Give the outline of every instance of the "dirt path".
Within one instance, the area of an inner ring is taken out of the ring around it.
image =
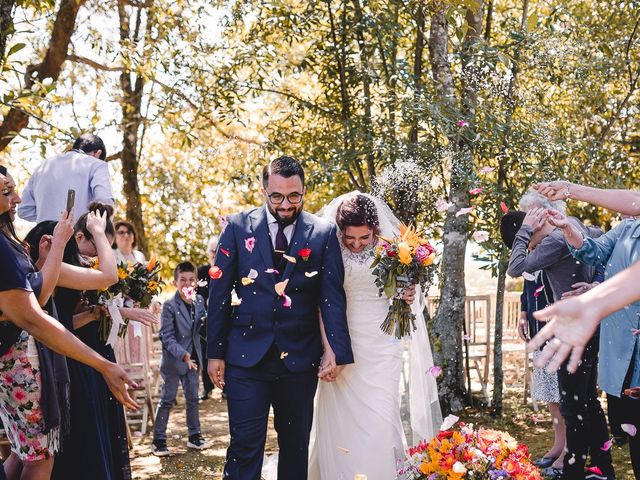
[[[212,398],[200,404],[200,414],[203,436],[213,445],[208,449],[200,452],[186,449],[187,435],[184,404],[181,400],[171,413],[168,434],[168,445],[173,454],[162,459],[153,456],[150,451],[151,434],[144,438],[134,438],[134,447],[130,454],[134,479],[161,479],[182,480],[221,479],[224,460],[229,438],[228,431],[226,404],[217,391]],[[528,407],[523,404],[521,395],[509,393],[504,401],[504,416],[500,419],[493,418],[484,411],[467,410],[460,418],[466,422],[510,432],[518,441],[527,444],[534,459],[543,455],[552,441],[551,419],[548,413],[543,410],[535,413]],[[612,451],[618,480],[630,480],[634,478],[631,469],[627,446],[622,448],[614,447]],[[267,445],[267,453],[274,452],[276,444],[274,431],[271,423]]]

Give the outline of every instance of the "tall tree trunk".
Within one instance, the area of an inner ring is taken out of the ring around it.
[[[371,82],[369,67],[369,54],[364,34],[364,16],[361,5],[359,0],[353,0],[354,9],[356,15],[355,24],[356,37],[360,55],[363,96],[364,115],[363,118],[365,143],[366,145],[366,160],[368,179],[370,183],[374,180],[376,173],[374,159],[373,130],[372,115]]]
[[[505,291],[506,273],[508,262],[507,254],[503,248],[500,255],[498,267],[498,282],[496,296],[496,307],[494,341],[493,395],[492,402],[492,413],[496,416],[502,415],[503,406],[502,402],[504,383],[503,361],[502,350],[504,298]],[[498,173],[497,190],[501,197],[508,187],[506,175],[507,167],[505,163],[507,157],[506,152],[516,106],[515,90],[519,72],[520,48],[518,48],[513,56],[512,73],[507,93],[507,109],[505,121],[505,127],[502,142],[499,168]],[[528,14],[529,0],[523,0],[523,8],[520,27],[521,31],[525,31]]]
[[[120,84],[122,91],[121,107],[122,111],[122,122],[120,127],[123,135],[121,159],[124,191],[126,202],[126,217],[134,225],[137,235],[136,242],[139,249],[148,255],[147,242],[144,221],[142,213],[142,204],[138,180],[139,154],[139,133],[143,120],[141,112],[145,81],[141,74],[133,75],[128,67],[120,74]],[[123,49],[135,49],[139,41],[139,30],[143,7],[139,7],[134,32],[130,30],[130,18],[125,5],[125,0],[118,0],[118,9],[120,24],[120,38]],[[147,32],[151,24],[150,13],[147,9]]]
[[[411,127],[409,135],[410,148],[415,149],[415,145],[418,141],[418,131],[420,118],[419,111],[420,100],[422,92],[423,55],[425,44],[425,26],[426,18],[424,10],[424,5],[420,2],[417,6],[415,18],[416,26],[416,36],[414,46],[414,62],[413,71],[414,93],[414,105],[411,112]]]
[[[440,385],[440,399],[444,410],[454,412],[462,409],[465,401],[464,372],[462,349],[462,326],[464,321],[466,292],[464,274],[464,263],[468,233],[468,218],[464,214],[458,217],[452,208],[446,214],[443,237],[444,249],[442,258],[440,303],[433,322],[436,348],[434,354],[436,361],[442,365],[445,373]],[[473,57],[476,45],[480,41],[483,5],[480,1],[477,10],[467,9],[466,19],[469,27],[462,46],[463,74],[461,108],[458,108],[454,83],[448,58],[449,50],[447,18],[443,8],[432,14],[429,43],[430,61],[439,102],[450,115],[461,114],[469,124],[469,128],[473,133],[477,98],[476,85],[470,80],[474,75],[464,75],[473,65]],[[450,144],[455,149],[450,168],[450,200],[455,206],[455,211],[468,206],[469,172],[473,171],[472,147],[465,138],[447,126]]]
[[[66,59],[71,37],[75,29],[75,23],[79,9],[87,0],[62,0],[57,12],[47,50],[41,63],[31,65],[27,68],[25,76],[25,90],[30,89],[36,80],[41,81],[47,78],[57,80],[61,72],[63,63]],[[29,120],[29,114],[24,110],[17,108],[11,108],[0,125],[0,150],[4,150],[15,137],[19,134],[21,130],[27,127]]]
[[[16,1],[14,0],[0,0],[0,62],[4,63],[4,58],[6,51],[6,45],[8,37],[13,31],[13,16],[12,18],[13,11]]]
[[[498,266],[498,273],[496,297],[494,342],[493,390],[492,405],[492,414],[500,416],[502,413],[502,401],[504,376],[502,358],[503,323],[504,313],[504,300],[506,277],[508,262],[507,254],[503,248],[500,254]]]

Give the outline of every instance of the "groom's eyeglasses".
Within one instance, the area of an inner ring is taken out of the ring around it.
[[[285,195],[277,192],[271,193],[269,194],[267,191],[267,195],[271,203],[275,205],[278,205],[284,202]],[[304,193],[293,192],[285,196],[290,204],[298,204],[302,201]]]

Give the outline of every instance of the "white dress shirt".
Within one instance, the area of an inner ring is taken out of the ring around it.
[[[273,249],[275,250],[275,245],[278,228],[278,223],[277,219],[273,216],[267,207],[265,206],[268,224],[269,230],[270,235]],[[288,225],[283,229],[285,236],[287,239],[288,246],[291,242],[296,223],[296,220],[292,224]]]
[[[61,212],[66,209],[67,189],[75,189],[74,219],[77,219],[88,210],[89,204],[93,201],[101,201],[113,206],[114,200],[109,175],[109,170],[106,162],[88,155],[83,152],[73,150],[47,159],[36,168],[22,194],[22,202],[18,207],[18,214],[22,219],[38,223],[45,220],[59,220]]]

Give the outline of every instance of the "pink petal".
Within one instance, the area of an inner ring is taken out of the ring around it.
[[[271,268],[270,268],[266,270],[265,269],[265,273],[272,274],[279,274],[279,271],[275,269]]]
[[[609,451],[611,448],[613,443],[614,442],[610,439],[605,442],[604,443],[600,449],[603,451]]]
[[[467,208],[462,208],[455,214],[456,216],[457,217],[468,214],[469,213],[473,211],[474,207],[465,207]]]
[[[505,202],[500,202],[500,207],[502,211],[502,212],[507,213],[509,212],[509,209]]]
[[[457,125],[461,127],[465,127],[469,125],[468,124],[465,120],[461,120],[457,122]]]
[[[479,171],[483,174],[487,174],[491,173],[496,169],[492,167],[484,166],[486,167],[481,167],[483,168]]]
[[[632,424],[621,424],[621,429],[629,435],[633,437],[635,437],[637,430],[636,426]]]
[[[538,297],[541,291],[544,290],[544,284],[536,289],[534,293],[534,297]]]
[[[469,192],[470,195],[477,195],[483,192],[483,189],[480,187],[472,189]]]
[[[428,368],[427,373],[431,375],[435,378],[438,378],[442,373],[442,368],[435,365]]]
[[[255,245],[255,237],[250,237],[246,239],[245,240],[245,246],[246,250],[250,253],[252,253],[253,250]]]
[[[284,293],[283,294],[284,299],[283,306],[286,308],[291,308],[292,302],[291,298]]]
[[[602,473],[601,469],[597,466],[591,466],[593,467],[588,467],[586,470],[590,472],[598,474],[598,475],[602,475]]]

